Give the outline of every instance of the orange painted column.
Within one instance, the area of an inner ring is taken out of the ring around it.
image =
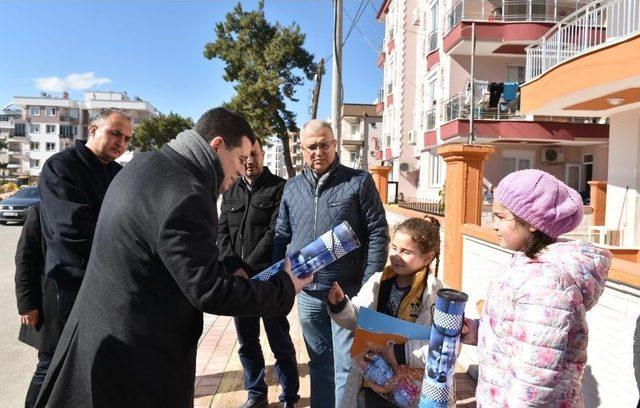
[[[590,186],[590,205],[593,209],[592,220],[592,225],[597,226],[605,226],[606,210],[606,199],[607,181],[589,181],[588,183]]]
[[[369,172],[370,171],[377,190],[378,190],[381,200],[383,204],[388,204],[388,182],[389,174],[393,167],[387,166],[374,166],[369,168]]]
[[[495,151],[495,146],[485,145],[453,144],[440,146],[438,153],[446,163],[445,200],[444,281],[447,286],[460,290],[462,282],[462,276],[463,242],[461,228],[464,223],[480,225],[481,220],[483,185],[484,163],[489,155]]]

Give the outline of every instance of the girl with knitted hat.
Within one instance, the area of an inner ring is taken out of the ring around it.
[[[492,282],[479,321],[465,319],[461,342],[478,346],[479,370],[476,397],[478,407],[583,407],[582,376],[587,357],[588,330],[586,314],[597,302],[603,291],[611,259],[610,252],[579,241],[559,240],[559,236],[573,230],[581,223],[583,215],[582,200],[578,193],[550,174],[539,170],[531,169],[511,173],[502,180],[495,191],[493,211],[499,222],[497,234],[502,247],[515,251],[505,271]]]

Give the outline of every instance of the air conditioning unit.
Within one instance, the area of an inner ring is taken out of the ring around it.
[[[421,22],[420,20],[420,16],[419,9],[417,8],[413,10],[412,17],[412,24],[416,26],[419,26]]]
[[[555,147],[549,148],[542,148],[541,155],[541,163],[549,163],[551,164],[564,162],[564,152],[563,148]]]
[[[408,140],[409,144],[416,144],[417,132],[416,130],[411,130],[408,134]]]

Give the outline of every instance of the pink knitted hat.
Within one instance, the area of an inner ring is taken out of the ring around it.
[[[529,224],[536,229],[541,231],[552,238],[556,238],[575,229],[581,223],[583,216],[583,208],[581,196],[573,189],[569,187],[552,175],[538,169],[528,169],[511,173],[502,179],[495,191],[495,198],[515,215]]]

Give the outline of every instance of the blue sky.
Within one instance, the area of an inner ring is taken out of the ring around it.
[[[172,111],[195,119],[207,109],[230,99],[234,93],[232,85],[222,80],[223,64],[219,61],[205,59],[202,53],[205,43],[214,39],[214,27],[238,2],[227,0],[76,0],[64,1],[0,0],[2,59],[0,66],[0,106],[10,102],[13,96],[38,96],[41,88],[54,89],[70,87],[100,90],[126,91],[147,100],[163,113]],[[382,80],[382,71],[374,65],[377,56],[364,37],[378,50],[383,39],[383,25],[375,20],[375,12],[383,0],[364,0],[366,8],[357,25],[365,36],[354,29],[343,50],[344,102],[370,103],[375,99]],[[318,59],[332,55],[332,0],[266,0],[265,11],[268,20],[286,25],[296,21],[306,35],[306,48]],[[299,126],[310,118],[308,111],[313,83],[298,87],[297,95],[300,101],[288,105],[297,114]],[[322,88],[318,116],[325,119],[330,113],[331,66],[328,65]],[[354,18],[361,0],[344,0],[344,9]],[[254,9],[257,1],[241,1],[244,9]],[[344,34],[352,23],[345,13]],[[82,98],[82,90],[71,91],[72,97]]]

